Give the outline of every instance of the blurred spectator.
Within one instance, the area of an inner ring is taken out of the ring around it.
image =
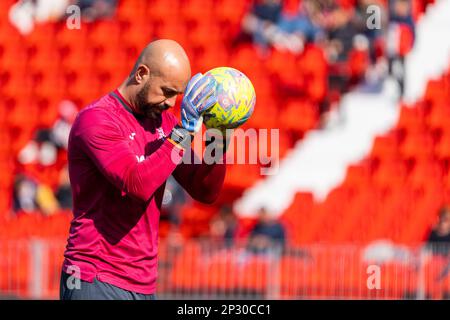
[[[91,22],[97,19],[112,17],[115,13],[117,4],[117,0],[20,0],[10,8],[9,15],[10,22],[23,34],[28,34],[32,32],[36,23],[41,23],[49,21],[57,21],[66,17],[67,9],[70,5],[77,5],[80,9],[82,19],[87,22]]]
[[[40,146],[35,140],[31,140],[33,141],[28,142],[23,149],[21,149],[18,155],[18,160],[20,164],[24,165],[37,162],[40,150]]]
[[[171,175],[167,180],[163,198],[163,206],[161,215],[161,219],[164,220],[169,221],[172,227],[172,231],[176,231],[181,222],[180,219],[181,212],[183,205],[187,205],[190,201],[190,198],[184,190]]]
[[[296,14],[283,13],[280,18],[276,26],[267,33],[268,41],[278,50],[285,51],[289,51],[294,54],[298,54],[302,52],[305,44],[307,42],[315,41],[323,32],[320,22],[320,11],[315,2],[311,0],[306,0],[300,4],[298,11]]]
[[[268,253],[275,249],[277,253],[278,252],[283,252],[285,248],[286,242],[286,235],[284,226],[267,212],[265,209],[261,209],[259,214],[258,221],[251,231],[248,244],[248,250],[253,253],[257,254],[264,253]]]
[[[16,178],[13,193],[13,208],[15,212],[22,211],[26,213],[33,213],[39,211],[46,215],[50,215],[54,213],[58,210],[59,206],[57,199],[56,199],[52,189],[48,186],[44,184],[40,184],[31,177],[24,174],[19,174]]]
[[[35,23],[40,23],[48,21],[56,21],[65,15],[67,6],[71,4],[71,0],[19,0],[10,8],[9,15],[10,22],[23,34],[28,34],[33,31]]]
[[[324,18],[324,24],[327,34],[326,38],[321,44],[325,52],[328,63],[328,70],[327,75],[328,79],[328,88],[326,100],[322,107],[321,112],[325,120],[329,114],[325,113],[335,108],[342,94],[346,92],[350,89],[350,72],[348,64],[348,59],[351,51],[355,46],[358,48],[368,46],[365,44],[366,40],[363,35],[354,39],[358,35],[357,30],[352,20],[352,11],[335,5],[330,8],[328,13]]]
[[[383,1],[381,0],[358,0],[355,9],[353,16],[353,22],[358,32],[358,33],[362,34],[368,38],[370,42],[371,48],[372,58],[375,58],[375,49],[374,45],[377,45],[377,40],[383,36],[383,32],[386,28],[387,24],[388,13]],[[380,13],[380,28],[368,28],[367,23],[373,12],[372,10],[367,10],[372,6],[376,6]]]
[[[32,175],[34,179],[23,179],[24,175],[18,175],[18,182],[16,194],[14,198],[16,210],[30,211],[39,209],[43,213],[47,215],[55,213],[59,208],[68,209],[72,209],[72,197],[70,183],[67,172],[67,166],[61,167],[65,162],[65,157],[70,129],[77,115],[77,108],[73,102],[65,100],[58,105],[59,117],[55,122],[52,128],[42,128],[37,131],[33,140],[28,143],[19,153],[18,157],[18,161],[21,167],[21,172]]]
[[[427,241],[427,246],[432,250],[433,254],[440,255],[448,255],[450,247],[450,209],[447,207],[445,207],[440,210],[438,221],[429,235]]]
[[[70,182],[68,173],[68,169],[66,165],[60,173],[59,181],[59,185],[56,191],[55,195],[61,209],[72,209],[72,194]]]
[[[57,200],[54,194],[52,189],[48,186],[44,184],[39,184],[37,188],[36,195],[36,202],[41,212],[46,215],[51,215],[55,213],[56,213],[59,208],[59,205]]]
[[[413,35],[415,34],[414,30],[415,26],[414,20],[412,14],[412,7],[411,0],[396,0],[390,2],[391,4],[390,11],[390,15],[389,19],[391,23],[401,23],[405,25],[411,31]]]
[[[414,21],[412,15],[412,8],[410,0],[395,0],[391,2],[388,32],[386,41],[387,45],[387,55],[389,62],[389,72],[399,83],[401,95],[404,90],[404,81],[405,75],[404,58],[409,52],[413,46],[415,34],[414,29]]]
[[[72,101],[64,100],[58,105],[59,113],[59,117],[54,124],[52,128],[42,128],[37,131],[34,139],[27,144],[19,153],[18,159],[21,164],[29,164],[38,163],[44,166],[51,166],[57,161],[58,149],[67,149],[69,133],[72,125],[76,117],[78,110],[76,106]]]
[[[221,208],[217,216],[213,218],[210,224],[210,234],[213,239],[224,243],[226,247],[231,247],[234,242],[237,230],[238,223],[237,222],[237,218],[234,214],[231,207],[226,205]]]
[[[90,22],[96,20],[96,19],[112,17],[115,13],[117,5],[117,0],[79,0],[75,3],[80,7],[83,20]]]
[[[36,132],[35,138],[32,141],[28,142],[26,146],[19,152],[18,159],[20,163],[24,165],[29,164],[34,164],[36,163],[44,166],[48,166],[52,165],[56,162],[57,154],[57,149],[52,140],[51,139],[51,131],[48,129],[41,129]]]
[[[349,53],[353,46],[353,38],[358,33],[352,21],[352,11],[336,6],[330,14],[327,24],[328,30],[328,40],[326,46],[326,51],[329,62],[342,62],[347,60]]]
[[[387,61],[384,55],[384,34],[387,28],[388,22],[388,11],[383,0],[358,0],[353,17],[353,22],[359,35],[354,37],[354,46],[349,58],[350,60],[350,85],[358,84],[359,81],[364,80],[364,90],[372,92],[380,92],[382,84],[387,74]],[[372,19],[373,10],[368,10],[371,6],[376,6],[380,13],[379,28],[368,27],[367,22]],[[361,59],[368,60],[361,64]]]
[[[367,263],[375,263],[379,264],[388,263],[399,262],[406,263],[411,260],[413,256],[408,247],[396,244],[392,241],[388,240],[377,240],[367,245],[364,250],[363,255],[363,260]]]
[[[282,0],[257,0],[253,5],[249,13],[244,16],[242,23],[242,28],[241,32],[235,40],[233,45],[237,45],[243,42],[253,41],[260,49],[267,49],[268,45],[269,45],[268,34],[272,33],[281,16],[282,8]]]
[[[23,211],[27,213],[32,213],[38,209],[38,205],[36,201],[37,188],[37,184],[32,178],[22,174],[17,175],[14,183],[13,198],[13,208],[15,212],[19,211]]]
[[[51,130],[50,136],[50,140],[54,143],[56,147],[61,148],[67,149],[68,143],[68,139],[71,127],[75,119],[78,112],[78,108],[76,106],[73,102],[68,100],[65,100],[60,103],[58,107],[59,113],[59,117],[53,126]]]

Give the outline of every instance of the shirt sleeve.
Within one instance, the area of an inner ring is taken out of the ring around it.
[[[191,164],[181,163],[176,169],[173,174],[174,177],[177,181],[194,199],[203,203],[210,204],[214,202],[218,198],[224,182],[226,171],[226,166],[225,161],[222,163],[208,164],[202,161],[201,165],[196,162],[191,160]],[[191,149],[191,159],[197,156],[195,154]]]
[[[93,110],[88,111],[81,115],[76,126],[74,125],[75,134],[73,138],[78,145],[95,164],[100,171],[110,182],[124,193],[143,201],[148,201],[154,193],[165,181],[172,173],[182,158],[182,151],[166,140],[162,144],[157,150],[141,162],[137,159],[136,154],[130,149],[129,140],[122,133],[119,126],[103,111]]]

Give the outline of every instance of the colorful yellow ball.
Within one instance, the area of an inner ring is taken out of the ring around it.
[[[236,128],[242,125],[249,119],[253,112],[256,100],[256,96],[254,88],[251,82],[246,75],[236,69],[228,67],[220,67],[211,70],[205,73],[214,77],[217,83],[216,90],[218,101],[213,107],[207,110],[203,116],[206,128],[229,129]]]

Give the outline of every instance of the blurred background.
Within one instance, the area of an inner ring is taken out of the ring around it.
[[[218,201],[209,207],[195,202],[171,179],[164,196],[164,209],[161,216],[158,298],[313,299],[450,299],[450,209],[450,36],[450,0],[113,0],[1,0],[0,5],[0,297],[18,299],[58,299],[61,264],[71,218],[72,197],[67,170],[67,137],[78,110],[117,87],[130,71],[141,49],[154,38],[176,39],[188,53],[194,73],[221,66],[237,67],[253,81],[257,95],[256,111],[243,128],[279,129],[279,141],[269,141],[279,149],[278,173],[267,177],[259,173],[267,159],[251,165],[229,165],[224,188]],[[179,106],[172,111],[179,116]]]

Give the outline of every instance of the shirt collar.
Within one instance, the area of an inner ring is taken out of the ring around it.
[[[134,115],[136,115],[135,114],[131,105],[121,94],[118,89],[116,89],[110,94],[117,100],[118,100],[121,105],[129,112]]]

